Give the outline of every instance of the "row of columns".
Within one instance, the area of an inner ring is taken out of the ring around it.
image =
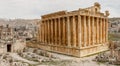
[[[40,25],[40,36],[39,38],[40,42],[44,42],[42,43],[58,46],[58,45],[60,46],[77,47],[87,47],[96,45],[101,44],[102,44],[108,41],[108,22],[107,18],[96,17],[88,16],[78,15],[74,15],[76,16],[61,17],[57,18],[53,18],[45,20],[42,20],[42,23]]]

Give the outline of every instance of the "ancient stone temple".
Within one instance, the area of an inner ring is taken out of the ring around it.
[[[61,11],[49,14],[44,15],[41,17],[41,21],[39,27],[38,41],[40,41],[39,48],[50,51],[64,54],[79,57],[81,57],[89,55],[103,51],[107,50],[108,38],[108,20],[109,12],[107,11],[104,12],[106,13],[101,13],[100,11],[101,7],[99,3],[94,3],[94,5],[90,7],[86,8],[81,8],[77,10],[69,12],[65,11]]]

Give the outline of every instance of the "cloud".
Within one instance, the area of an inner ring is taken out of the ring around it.
[[[76,10],[80,8],[83,8],[88,7],[94,4],[94,2],[99,2],[101,5],[103,13],[105,10],[109,10],[111,15],[109,16],[112,17],[120,17],[120,13],[119,15],[120,9],[120,4],[119,0],[113,0],[115,1],[111,0],[0,0],[0,18],[34,18],[32,19],[36,18],[40,18],[41,15],[49,13],[58,11],[65,10],[71,11],[72,10]]]

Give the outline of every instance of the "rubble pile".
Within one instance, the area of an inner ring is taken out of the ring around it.
[[[113,41],[115,42],[111,41],[110,40],[109,47],[109,51],[107,52],[103,52],[99,54],[97,54],[99,55],[95,57],[94,61],[101,62],[106,62],[110,64],[119,65],[120,65],[120,42],[118,41]]]
[[[32,48],[29,48],[25,49],[23,53],[19,53],[20,56],[26,59],[33,61],[40,62],[40,63],[43,62],[48,62],[53,61],[57,59],[58,59],[58,58],[54,56],[50,53],[49,52],[38,49]]]
[[[0,66],[29,66],[29,64],[21,61],[19,61],[13,58],[8,54],[3,54],[1,55],[0,56]]]

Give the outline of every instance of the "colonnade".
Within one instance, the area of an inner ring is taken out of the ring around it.
[[[40,25],[39,41],[45,44],[57,46],[71,47],[80,48],[94,46],[100,44],[106,44],[104,43],[108,42],[108,22],[107,18],[91,16],[81,15],[72,15],[74,16],[69,16],[55,17],[46,19],[42,19],[42,21]]]

